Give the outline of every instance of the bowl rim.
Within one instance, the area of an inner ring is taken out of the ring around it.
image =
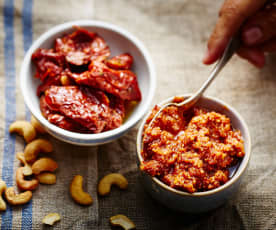
[[[221,100],[217,98],[210,96],[202,96],[202,98],[207,100],[216,102],[216,103],[221,105],[229,110],[240,122],[245,131],[242,139],[247,140],[247,150],[244,157],[241,162],[237,171],[231,179],[224,184],[214,189],[202,192],[189,193],[184,191],[178,190],[169,186],[157,178],[146,174],[147,176],[151,177],[151,180],[159,186],[168,191],[182,196],[195,197],[201,197],[206,196],[213,195],[224,190],[232,185],[242,176],[246,169],[248,165],[251,155],[251,139],[249,130],[247,125],[242,117],[233,107]],[[143,158],[140,152],[143,129],[147,119],[151,112],[150,110],[142,121],[139,127],[137,135],[136,150],[137,157],[140,165]],[[176,97],[188,97],[193,94],[180,94],[182,95],[173,96],[166,99],[160,102],[157,106],[160,106],[172,101]],[[142,173],[146,173],[142,171],[139,166],[139,169]]]
[[[139,39],[126,30],[116,25],[109,23],[101,21],[95,20],[76,20],[60,24],[53,27],[39,36],[37,40],[33,42],[31,46],[28,50],[23,60],[20,72],[20,86],[23,97],[26,104],[29,109],[34,117],[44,126],[53,132],[74,140],[93,141],[93,143],[104,140],[109,140],[113,137],[128,130],[134,126],[143,117],[150,107],[153,97],[155,93],[156,85],[156,73],[154,64],[150,55],[147,49]],[[31,56],[35,50],[39,48],[43,42],[50,38],[56,34],[64,31],[65,32],[70,29],[75,25],[85,27],[93,27],[102,28],[116,33],[125,38],[134,44],[144,57],[147,67],[149,71],[149,89],[147,98],[142,106],[141,111],[135,114],[135,117],[131,120],[123,124],[119,127],[115,129],[100,133],[96,134],[85,134],[68,131],[61,128],[52,124],[42,116],[40,110],[36,109],[28,95],[26,86],[27,84],[25,80],[29,77],[27,73],[31,60]]]

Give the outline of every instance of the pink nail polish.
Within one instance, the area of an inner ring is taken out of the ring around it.
[[[260,28],[258,27],[252,27],[248,29],[243,32],[242,35],[243,40],[246,45],[253,45],[257,43],[262,38],[263,34]]]

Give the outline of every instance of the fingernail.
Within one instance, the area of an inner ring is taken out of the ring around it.
[[[260,28],[258,27],[252,27],[248,29],[243,32],[242,37],[243,35],[243,40],[246,45],[253,45],[255,44],[262,38],[263,34]]]
[[[204,56],[203,61],[204,64],[207,64],[209,59],[209,55],[210,55],[209,49],[207,49]]]

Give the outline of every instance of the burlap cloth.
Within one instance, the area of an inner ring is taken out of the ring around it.
[[[58,212],[63,219],[55,225],[54,229],[111,229],[108,220],[110,216],[120,213],[128,215],[136,224],[138,229],[276,229],[276,182],[275,178],[276,144],[276,74],[275,56],[269,56],[265,69],[259,70],[236,57],[229,63],[221,75],[209,89],[207,94],[215,96],[234,106],[246,120],[252,134],[252,156],[249,168],[238,195],[222,207],[207,214],[196,216],[172,212],[152,200],[142,187],[139,181],[135,159],[135,144],[137,127],[115,142],[101,146],[88,148],[73,146],[48,137],[54,145],[54,151],[51,155],[59,164],[57,184],[52,186],[39,186],[30,204],[20,207],[9,208],[1,217],[1,229],[43,229],[41,219],[50,212]],[[54,1],[0,0],[1,13],[0,24],[0,139],[0,173],[9,186],[13,186],[15,171],[19,164],[15,157],[15,153],[23,150],[24,143],[22,138],[8,135],[8,126],[14,119],[29,119],[30,115],[26,109],[19,88],[19,73],[24,54],[33,40],[54,25],[77,19],[95,19],[114,23],[128,30],[144,42],[151,54],[157,69],[157,88],[154,103],[176,94],[194,92],[207,77],[211,67],[202,66],[201,62],[207,39],[216,20],[218,9],[223,1],[203,0],[116,0],[82,1],[64,0]],[[96,188],[98,179],[109,172],[121,172],[129,179],[129,187],[127,191],[112,190],[110,196],[103,198],[97,197]],[[81,207],[72,201],[69,194],[69,184],[75,174],[83,174],[86,184],[86,190],[93,196],[94,202],[91,207]]]

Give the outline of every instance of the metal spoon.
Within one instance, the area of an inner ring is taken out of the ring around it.
[[[193,95],[187,99],[180,103],[168,103],[162,106],[150,122],[148,127],[151,126],[156,119],[159,115],[165,108],[169,106],[173,106],[182,107],[184,111],[188,110],[196,104],[203,94],[208,87],[215,78],[226,64],[231,58],[240,45],[240,41],[237,37],[233,37],[229,42],[222,56],[218,61],[216,65],[208,78],[197,92]]]
[[[155,120],[164,109],[169,106],[173,106],[182,107],[184,111],[189,109],[194,106],[201,97],[205,91],[218,74],[231,58],[240,45],[240,41],[237,37],[233,37],[229,42],[222,56],[218,61],[207,80],[204,83],[198,91],[193,95],[187,99],[180,103],[168,103],[162,106],[150,122],[148,127],[152,125]],[[233,166],[229,169],[229,178],[230,178],[234,175],[237,170],[239,166],[240,162],[239,163]],[[142,150],[143,148],[143,140],[142,142]]]

